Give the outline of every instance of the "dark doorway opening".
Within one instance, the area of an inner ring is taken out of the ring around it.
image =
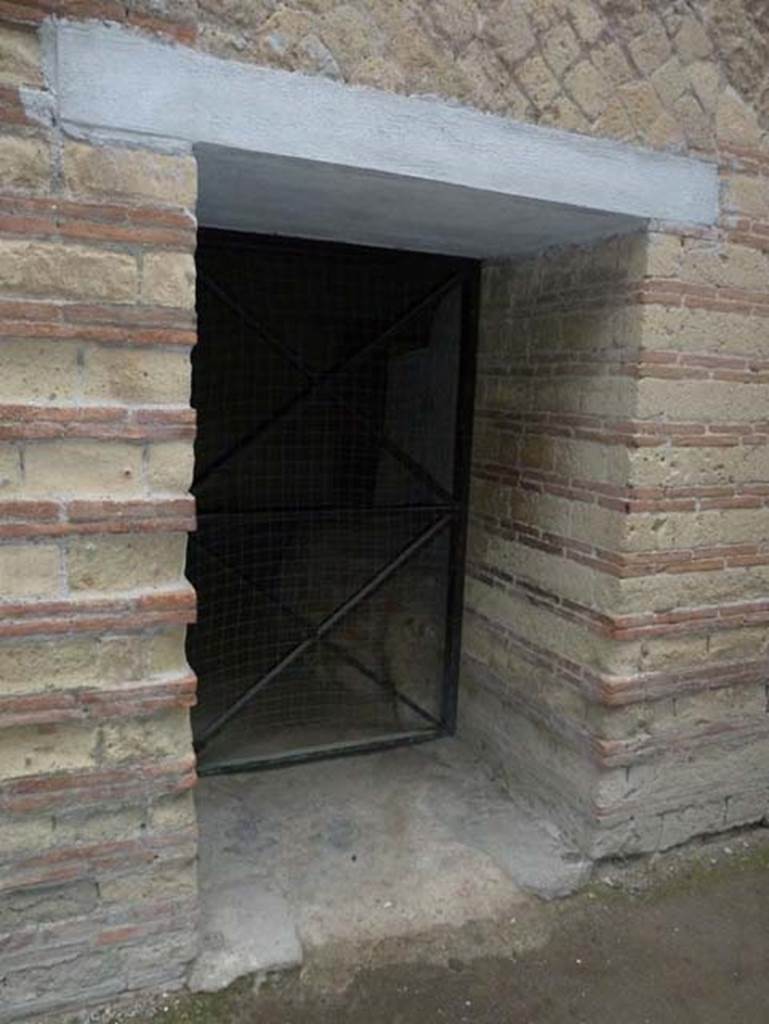
[[[193,725],[200,773],[235,771],[418,742],[455,731],[479,276],[479,264],[463,259],[201,229],[197,253],[199,340],[193,355],[193,402],[198,418],[194,490],[199,529],[190,539],[187,572],[198,593],[198,622],[188,630],[188,657],[200,680]]]

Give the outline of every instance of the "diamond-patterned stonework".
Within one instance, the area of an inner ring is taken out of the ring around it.
[[[220,55],[404,93],[438,95],[513,118],[660,148],[712,152],[722,144],[758,149],[769,146],[769,14],[762,0],[489,0],[300,0],[284,3],[273,0],[197,0],[198,46]],[[141,10],[150,0],[135,0],[131,5]]]

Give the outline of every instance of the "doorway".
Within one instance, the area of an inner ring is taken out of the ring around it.
[[[188,635],[188,657],[200,681],[193,725],[201,775],[237,771],[421,742],[455,732],[479,274],[475,260],[202,229],[197,252],[199,340],[194,352],[192,401],[199,417],[194,480],[199,526],[189,543],[187,573],[198,594],[198,620]]]

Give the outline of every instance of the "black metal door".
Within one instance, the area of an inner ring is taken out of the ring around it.
[[[197,257],[199,340],[193,355],[193,401],[198,417],[195,479],[199,527],[188,548],[188,575],[198,592],[198,622],[188,633],[188,657],[199,678],[199,700],[192,719],[201,773],[237,770],[415,742],[455,731],[479,265],[463,259],[201,230]]]

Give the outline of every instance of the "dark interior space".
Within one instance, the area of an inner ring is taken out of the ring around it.
[[[199,697],[193,720],[201,771],[231,770],[423,739],[453,731],[456,701],[478,266],[468,260],[201,229],[197,256],[199,340],[193,355],[193,402],[198,418],[195,481],[199,528],[190,541],[187,572],[198,593],[198,623],[189,630],[188,656],[199,678]]]

